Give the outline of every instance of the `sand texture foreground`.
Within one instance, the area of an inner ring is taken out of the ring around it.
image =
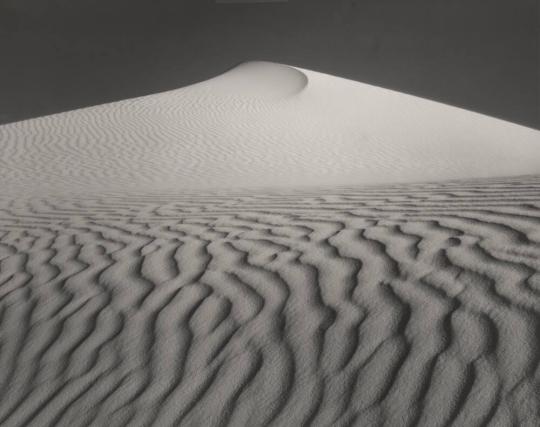
[[[247,63],[217,78],[180,90],[0,126],[0,426],[359,426],[538,426],[540,411],[540,131],[387,90],[279,64]]]
[[[379,425],[534,426],[539,415],[540,253],[540,178],[438,184],[280,193],[119,196],[92,198],[2,200],[0,222],[0,301],[1,305],[0,418],[1,425],[127,425],[248,426],[271,425],[364,426]]]

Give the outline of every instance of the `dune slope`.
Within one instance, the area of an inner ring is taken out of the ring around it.
[[[407,95],[323,74],[272,63],[254,62],[244,64],[214,79],[178,90],[0,126],[0,178],[5,188],[20,192],[83,191],[203,188],[250,186],[291,186],[423,181],[531,174],[540,172],[540,132],[489,117]]]
[[[535,426],[540,414],[540,156],[539,132],[462,110],[333,77],[276,64],[248,63],[212,80],[180,90],[3,126],[0,131],[0,425],[13,426],[417,426]],[[412,184],[411,180],[440,182]]]

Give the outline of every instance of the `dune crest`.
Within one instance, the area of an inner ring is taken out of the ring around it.
[[[239,65],[219,76],[198,84],[203,85],[210,89],[214,95],[220,95],[225,94],[258,99],[262,101],[274,101],[296,95],[306,88],[308,81],[308,76],[301,70],[290,66],[268,62],[254,61],[250,61]]]

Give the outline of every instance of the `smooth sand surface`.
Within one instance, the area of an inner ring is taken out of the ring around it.
[[[247,63],[218,78],[179,90],[2,126],[0,141],[0,425],[13,426],[417,426],[536,426],[540,415],[540,132],[502,121],[371,86],[277,64]]]

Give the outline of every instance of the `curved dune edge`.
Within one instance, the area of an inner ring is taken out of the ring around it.
[[[178,425],[183,426],[344,425],[531,425],[537,420],[539,375],[538,342],[540,298],[540,178],[525,178],[384,187],[257,193],[140,194],[136,196],[1,198],[0,203],[0,425]]]
[[[0,178],[5,190],[15,194],[50,194],[54,192],[153,191],[180,189],[344,185],[413,182],[534,174],[540,170],[540,132],[534,130],[438,103],[348,80],[283,65],[261,62],[245,63],[216,78],[177,90],[0,126]]]
[[[270,101],[274,101],[296,95],[300,94],[308,85],[309,79],[305,72],[298,68],[282,64],[259,61],[251,61],[242,63],[221,75],[200,83],[190,86],[195,87],[202,85],[220,94],[225,93],[231,95],[236,95]]]

